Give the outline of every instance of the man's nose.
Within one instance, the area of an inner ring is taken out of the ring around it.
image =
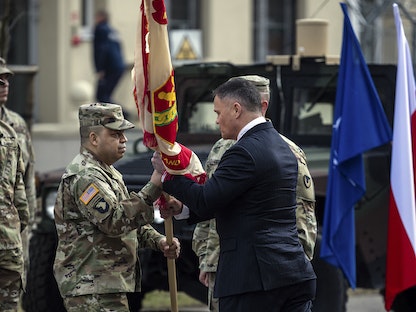
[[[123,132],[120,137],[120,141],[124,143],[128,141],[128,140],[125,134]]]

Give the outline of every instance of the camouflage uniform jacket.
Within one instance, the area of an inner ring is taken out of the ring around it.
[[[298,162],[298,175],[296,193],[297,202],[296,217],[297,230],[300,241],[303,246],[304,251],[309,260],[312,260],[317,236],[317,225],[315,213],[315,197],[314,184],[307,165],[307,160],[304,151],[293,142],[284,136],[282,134],[282,137],[288,144],[290,148],[296,157]]]
[[[1,173],[0,185],[0,250],[4,250],[22,248],[21,232],[27,226],[29,219],[29,213],[23,181],[24,168],[20,148],[17,140],[15,131],[7,124],[0,120],[0,175]]]
[[[296,213],[298,234],[306,255],[311,260],[313,256],[317,232],[317,226],[315,214],[315,201],[314,186],[307,166],[305,153],[295,144],[284,136],[282,137],[288,144],[298,161],[297,205]],[[219,255],[219,238],[216,229],[216,223],[214,218],[210,220],[198,223],[194,231],[192,247],[194,251],[199,258],[200,265],[200,269],[205,272],[216,272]],[[221,139],[215,143],[208,156],[205,167],[206,172],[209,178],[212,176],[218,165],[224,152],[230,148],[236,142],[233,140],[227,140]]]
[[[138,248],[151,248],[159,251],[158,242],[163,236],[148,224],[153,221],[153,210],[152,203],[161,195],[161,189],[149,182],[139,193],[133,192],[129,194],[120,174],[113,166],[109,166],[95,159],[90,152],[83,150],[67,167],[59,186],[55,208],[55,220],[58,236],[58,244],[54,266],[54,272],[62,297],[90,294],[129,292],[140,291],[140,280],[141,276],[138,255]]]
[[[24,178],[25,190],[27,199],[29,207],[30,219],[30,224],[34,223],[34,219],[36,211],[36,197],[35,174],[34,165],[35,161],[34,156],[34,152],[30,133],[27,127],[25,120],[18,114],[7,108],[4,105],[0,107],[0,113],[1,119],[12,127],[16,132],[21,151],[24,164],[25,172]]]

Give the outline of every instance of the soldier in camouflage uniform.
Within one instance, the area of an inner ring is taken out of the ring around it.
[[[315,214],[315,198],[313,182],[307,166],[305,153],[293,142],[282,135],[283,138],[288,144],[298,161],[297,201],[296,217],[298,234],[304,249],[305,254],[309,260],[312,260],[317,233],[317,226]],[[218,299],[213,298],[213,292],[219,255],[219,238],[216,229],[216,223],[214,218],[197,224],[193,237],[193,250],[199,258],[200,277],[199,280],[209,288],[208,304],[211,311],[218,311]],[[206,172],[209,179],[216,169],[222,156],[235,142],[234,140],[227,140],[221,139],[215,143],[210,152],[206,164]],[[259,76],[250,75],[240,77],[248,80],[255,84],[261,94],[263,102],[263,115],[265,115],[270,97],[269,84],[269,80]]]
[[[0,172],[1,176],[0,189],[0,311],[7,312],[18,311],[18,306],[19,298],[22,288],[22,281],[24,266],[21,233],[27,225],[29,220],[29,212],[23,179],[24,171],[24,167],[20,148],[17,139],[16,133],[12,127],[0,120]]]
[[[179,241],[174,237],[174,244],[168,246],[166,238],[149,225],[153,220],[153,203],[161,194],[161,174],[154,172],[150,181],[138,192],[128,192],[121,175],[112,165],[125,154],[127,140],[123,131],[134,127],[132,123],[124,119],[121,106],[113,104],[103,104],[97,103],[82,105],[79,109],[81,144],[81,151],[67,167],[60,184],[55,209],[55,219],[58,236],[58,244],[54,266],[54,274],[66,307],[68,311],[129,311],[127,293],[139,291],[141,275],[138,254],[138,248],[150,248],[163,251],[168,258],[177,258],[179,254]]]
[[[23,252],[24,253],[25,267],[27,269],[29,262],[29,255],[28,248],[31,229],[34,224],[37,206],[36,203],[36,185],[35,187],[34,152],[30,132],[24,119],[17,113],[6,107],[6,103],[8,99],[9,78],[13,75],[13,72],[7,67],[4,59],[0,57],[0,80],[6,83],[0,86],[0,119],[9,125],[15,130],[22,154],[23,162],[24,162],[25,174],[23,178],[24,182],[26,195],[28,203],[30,216],[28,226],[22,234]],[[25,285],[26,274],[23,274],[23,280]]]

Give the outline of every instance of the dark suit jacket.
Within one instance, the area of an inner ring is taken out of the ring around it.
[[[255,291],[268,290],[317,278],[310,263],[306,258],[299,242],[296,226],[296,199],[297,163],[296,158],[269,121],[258,125],[251,129],[232,147],[224,154],[214,174],[204,185],[200,185],[182,176],[173,176],[171,180],[164,182],[163,187],[165,191],[173,195],[184,203],[199,217],[195,221],[215,217],[220,241],[220,255],[215,288],[215,297],[221,297]]]

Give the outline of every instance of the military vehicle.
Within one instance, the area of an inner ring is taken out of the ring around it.
[[[316,197],[316,213],[319,229],[321,233],[324,211],[335,98],[339,65],[324,57],[310,57],[298,58],[290,56],[286,58],[270,58],[268,63],[248,65],[236,65],[228,63],[199,63],[182,65],[175,68],[175,81],[179,122],[177,141],[195,150],[203,162],[211,146],[220,137],[212,106],[212,90],[232,76],[255,74],[269,78],[271,82],[271,102],[267,114],[278,131],[291,139],[304,149],[315,185]],[[386,145],[365,154],[367,192],[356,206],[357,287],[380,290],[380,296],[384,289],[389,182],[390,146]],[[56,244],[56,236],[53,218],[53,204],[62,171],[44,173],[39,176],[39,194],[42,210],[41,219],[31,241],[30,248],[31,261],[28,276],[28,284],[25,300],[26,311],[64,311],[52,273],[52,266]],[[348,285],[340,270],[319,259],[320,234],[318,236],[313,265],[317,275],[317,294],[313,309],[316,312],[329,312],[346,311]],[[174,220],[174,234],[181,239],[182,254],[177,262],[178,289],[205,303],[207,292],[198,282],[198,261],[191,249],[193,226]],[[142,145],[139,138],[134,145],[135,154],[120,160],[115,166],[123,173],[128,189],[137,190],[148,181],[151,172],[150,161],[151,151],[140,151]],[[162,255],[144,250],[140,255],[142,261],[143,279],[143,293],[137,298],[137,307],[144,294],[155,289],[167,289],[167,277],[166,262]],[[392,65],[370,65],[369,69],[389,121],[392,125],[394,103],[396,67]],[[414,288],[400,296],[394,307],[395,311],[416,311]],[[154,224],[157,229],[163,230],[159,219]]]

